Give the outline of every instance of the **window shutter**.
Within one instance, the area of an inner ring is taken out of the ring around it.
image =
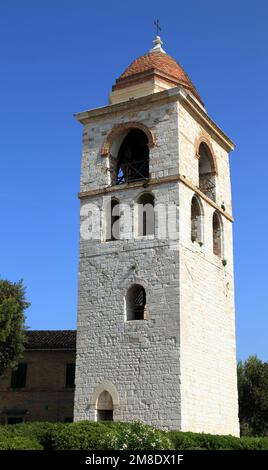
[[[66,364],[66,388],[74,388],[75,386],[75,363],[68,363],[70,364]]]
[[[11,388],[24,388],[26,385],[27,368],[27,364],[25,363],[20,363],[15,370],[12,371],[11,380]]]

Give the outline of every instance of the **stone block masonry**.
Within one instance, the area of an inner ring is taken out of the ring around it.
[[[74,420],[97,419],[97,404],[99,395],[106,389],[113,399],[113,419],[126,421],[139,420],[160,428],[239,435],[236,375],[233,268],[232,222],[226,215],[232,213],[228,153],[232,146],[229,140],[185,91],[178,87],[151,95],[83,113],[77,117],[84,124],[81,184],[81,207],[90,202],[99,206],[102,214],[102,236],[100,240],[80,240],[77,354],[75,404]],[[105,241],[105,211],[104,198],[111,183],[109,171],[111,158],[116,158],[121,141],[110,144],[110,154],[102,155],[106,137],[119,123],[142,123],[153,133],[156,142],[150,147],[149,164],[150,177],[146,186],[125,184],[112,193],[122,203],[134,206],[139,195],[146,191],[152,192],[156,203],[177,204],[179,238],[176,250],[170,248],[169,240],[140,239]],[[199,184],[198,177],[199,163],[196,146],[203,138],[210,143],[217,166],[215,203],[199,195],[202,206],[203,241],[201,245],[191,240],[191,200]],[[126,321],[126,293],[133,284],[139,284],[145,288],[148,319]],[[223,252],[221,258],[213,253],[212,218],[216,207],[221,212],[223,239]],[[181,178],[169,182],[165,178],[173,175]],[[191,185],[184,184],[183,177],[187,178]],[[149,184],[154,179],[154,185]]]

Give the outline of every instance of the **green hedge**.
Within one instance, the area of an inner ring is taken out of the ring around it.
[[[12,436],[14,437],[8,436],[0,435],[0,450],[43,450],[43,446],[38,442],[38,440],[33,438],[20,436]]]
[[[70,424],[66,427],[62,427],[58,429],[54,429],[51,434],[51,446],[53,450],[99,450],[103,449],[110,450],[163,450],[172,448],[172,442],[166,432],[157,430],[141,423],[124,423],[92,422],[87,421],[83,422]]]
[[[100,450],[104,449],[111,450],[162,450],[174,448],[174,445],[169,437],[168,433],[137,422],[127,423],[115,422],[97,422],[83,421],[85,422],[73,423],[27,423],[14,425],[0,426],[0,443],[3,442],[1,449],[4,449],[8,439],[21,438],[35,439],[44,450]]]
[[[197,433],[170,431],[169,435],[174,445],[176,450],[268,450],[268,437],[245,437],[237,438],[233,436],[226,436]]]
[[[232,436],[223,436],[172,431],[168,432],[161,430],[136,422],[95,422],[86,421],[77,423],[48,423],[44,422],[28,423],[14,425],[0,426],[0,450],[39,450],[43,449],[48,450],[170,450],[230,450],[268,450],[268,437],[259,438],[249,437],[236,438]]]
[[[5,439],[16,439],[19,443],[19,439],[28,439],[29,445],[32,441],[34,447],[29,447],[29,451],[30,449],[36,450],[36,447],[34,446],[34,442],[37,442],[39,446],[43,449],[49,450],[52,449],[52,431],[59,429],[66,425],[62,423],[38,422],[32,422],[12,425],[0,426],[0,449],[4,449],[2,442],[5,442]]]

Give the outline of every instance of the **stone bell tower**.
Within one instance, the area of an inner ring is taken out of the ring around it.
[[[229,166],[229,153],[234,147],[232,142],[209,116],[195,87],[182,67],[162,49],[161,39],[157,35],[152,49],[131,63],[113,85],[108,105],[76,114],[76,118],[83,126],[83,148],[80,199],[81,211],[77,356],[75,406],[75,420],[139,420],[157,427],[187,431],[239,435],[237,396],[233,269],[232,214]]]

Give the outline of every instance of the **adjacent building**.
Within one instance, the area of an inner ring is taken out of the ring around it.
[[[54,421],[69,422],[73,420],[75,359],[76,347],[76,331],[69,330],[49,331],[40,330],[27,331],[27,345],[23,356],[17,368],[4,374],[0,379],[0,424],[12,424],[29,421]]]

